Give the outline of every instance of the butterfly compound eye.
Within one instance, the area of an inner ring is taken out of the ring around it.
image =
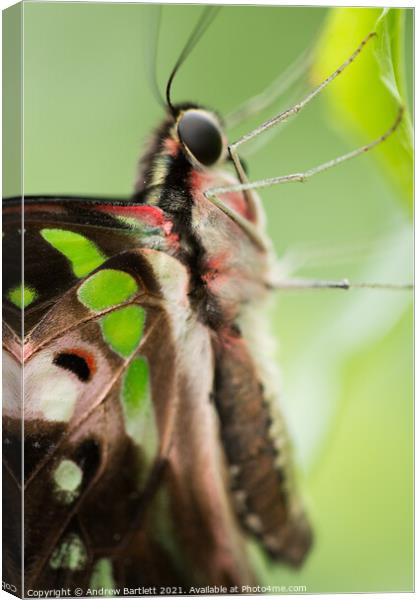
[[[216,163],[220,159],[223,149],[222,131],[211,117],[204,112],[190,110],[184,113],[178,123],[178,132],[180,139],[183,144],[198,162],[205,166],[210,166]]]

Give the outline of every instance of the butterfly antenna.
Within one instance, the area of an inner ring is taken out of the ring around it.
[[[171,94],[172,84],[179,69],[214,19],[221,7],[219,6],[207,6],[204,10],[200,18],[181,52],[169,77],[166,88],[166,99],[167,105],[173,114],[176,112],[171,101]]]
[[[150,6],[153,11],[148,10],[151,14],[150,21],[150,27],[148,28],[147,35],[142,37],[145,41],[144,54],[147,58],[148,73],[148,79],[151,90],[155,98],[162,107],[166,110],[166,103],[162,93],[157,82],[157,52],[160,28],[161,20],[161,5]]]

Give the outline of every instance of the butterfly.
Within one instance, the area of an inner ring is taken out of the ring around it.
[[[265,304],[273,289],[316,286],[348,288],[350,283],[276,280],[273,250],[265,232],[263,210],[255,189],[307,178],[380,144],[398,128],[401,112],[386,133],[363,148],[308,172],[250,183],[238,149],[249,141],[299,111],[359,55],[371,36],[363,40],[349,59],[299,103],[229,145],[220,115],[198,103],[173,103],[171,91],[175,75],[215,15],[214,9],[206,9],[176,62],[166,88],[165,117],[155,131],[140,163],[136,187],[130,199],[63,196],[28,196],[6,199],[4,206],[5,281],[4,326],[6,386],[4,416],[6,444],[5,501],[12,518],[4,524],[7,538],[5,579],[19,582],[22,527],[24,527],[25,589],[93,589],[121,587],[161,586],[174,591],[193,585],[238,586],[256,582],[246,549],[246,538],[254,538],[272,559],[299,567],[312,545],[312,532],[295,484],[289,439],[283,417],[278,410],[278,392],[264,357],[268,334],[264,318]],[[21,505],[21,478],[24,482],[24,522],[12,508]],[[22,365],[24,364],[24,403],[21,407]],[[25,250],[22,275],[21,252],[22,232]],[[23,475],[21,448],[24,442]]]

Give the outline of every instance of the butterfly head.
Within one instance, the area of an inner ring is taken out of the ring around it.
[[[179,143],[182,151],[190,162],[196,167],[206,168],[214,166],[226,159],[227,155],[227,141],[220,118],[212,111],[193,105],[177,105],[174,116],[175,124],[173,132]]]
[[[194,167],[205,168],[212,167],[226,160],[228,153],[227,141],[220,118],[212,111],[191,103],[179,104],[174,104],[172,98],[172,87],[176,76],[180,68],[215,17],[220,7],[207,6],[204,10],[199,20],[190,35],[173,68],[167,81],[165,93],[165,98],[160,97],[161,102],[169,114],[169,118],[174,120],[175,126],[171,131],[174,141],[178,143],[183,153]]]

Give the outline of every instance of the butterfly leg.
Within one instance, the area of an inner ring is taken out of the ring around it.
[[[293,291],[315,290],[328,289],[350,290],[355,289],[375,289],[382,290],[405,291],[414,289],[412,284],[396,284],[351,282],[347,279],[343,279],[334,281],[324,280],[298,279],[288,279],[273,281],[268,284],[270,288],[278,290]]]
[[[398,126],[402,118],[402,109],[400,109],[397,119],[391,128],[383,135],[373,142],[341,157],[339,157],[303,173],[297,173],[279,177],[266,179],[254,182],[249,182],[238,154],[238,148],[243,144],[253,139],[269,129],[297,114],[328,85],[350,65],[361,52],[368,41],[377,34],[371,31],[362,41],[350,57],[337,69],[299,102],[265,122],[239,139],[228,147],[228,151],[237,173],[240,183],[236,185],[211,188],[205,192],[206,197],[214,202],[220,208],[224,210],[220,199],[216,199],[217,196],[228,192],[243,191],[248,205],[251,219],[255,218],[257,211],[254,200],[250,192],[251,190],[294,181],[304,181],[311,176],[367,151],[384,141]],[[265,247],[253,232],[246,231],[259,246]],[[245,230],[244,224],[237,219],[233,219]]]
[[[247,234],[253,243],[263,251],[267,251],[267,245],[265,240],[256,226],[252,222],[245,218],[215,195],[214,195],[210,189],[209,192],[205,194],[208,200],[211,202],[227,215],[233,221]]]
[[[365,37],[350,57],[337,69],[299,102],[265,122],[261,125],[244,135],[235,142],[229,146],[229,153],[234,164],[239,178],[242,184],[247,184],[247,179],[240,161],[238,154],[238,148],[243,144],[249,141],[275,126],[287,120],[291,117],[297,114],[328,85],[350,65],[361,52],[368,41],[376,35],[373,31]],[[246,190],[251,188],[243,188]]]
[[[212,188],[206,191],[206,196],[220,195],[231,192],[247,191],[269,187],[280,184],[295,182],[304,182],[315,175],[334,167],[341,163],[356,157],[374,148],[385,141],[397,128],[401,122],[403,114],[403,110],[401,107],[394,122],[386,132],[375,140],[346,154],[321,164],[306,171],[260,180],[253,182],[247,182],[225,187]],[[243,169],[239,166],[240,179],[244,181],[245,176]],[[238,166],[240,164],[237,154]]]
[[[306,171],[260,180],[253,182],[248,182],[247,178],[237,154],[232,153],[232,158],[235,164],[241,183],[226,186],[211,188],[205,191],[206,198],[212,202],[240,226],[261,249],[266,249],[266,245],[263,238],[255,226],[249,221],[227,206],[219,197],[221,195],[234,192],[244,192],[249,206],[251,215],[255,216],[256,212],[255,203],[251,193],[252,190],[264,188],[286,183],[297,182],[305,182],[310,178],[319,173],[335,167],[341,163],[356,157],[374,148],[385,141],[397,128],[401,122],[403,114],[403,110],[401,107],[393,124],[385,133],[375,140],[346,154],[321,164]]]
[[[236,156],[238,174],[242,183],[223,187],[209,189],[205,193],[206,197],[222,210],[246,232],[254,243],[263,250],[267,249],[265,240],[253,223],[244,218],[224,203],[218,196],[226,193],[239,192],[243,191],[251,209],[255,206],[252,190],[292,182],[304,182],[314,175],[334,167],[339,164],[356,157],[374,148],[385,141],[397,128],[401,122],[404,111],[401,107],[393,124],[385,133],[375,140],[361,147],[346,154],[321,164],[313,168],[303,172],[252,182],[248,182],[238,156]],[[295,290],[322,289],[359,289],[363,288],[389,290],[409,290],[414,288],[412,284],[355,283],[351,283],[346,279],[338,281],[309,280],[295,279],[289,280],[283,279],[266,284],[272,289]],[[234,155],[231,156],[235,160]]]
[[[239,146],[252,139],[269,129],[297,114],[328,85],[349,66],[360,53],[369,40],[373,38],[376,34],[372,32],[365,37],[350,57],[337,69],[299,102],[265,122],[261,125],[244,135],[230,146],[230,151],[235,152]]]

